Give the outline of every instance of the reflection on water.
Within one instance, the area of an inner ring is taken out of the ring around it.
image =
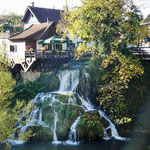
[[[22,145],[13,146],[11,149],[12,150],[122,150],[122,149],[126,143],[126,142],[114,140],[112,140],[106,141],[103,140],[99,141],[93,142],[88,142],[80,144],[75,146],[71,145],[54,145],[50,143],[29,143]]]

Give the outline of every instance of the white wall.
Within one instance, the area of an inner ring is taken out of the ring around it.
[[[72,41],[75,45],[76,48],[78,43],[79,42],[83,42],[83,40],[82,40],[77,37],[74,39],[71,39],[70,35],[68,33],[67,36],[70,40],[72,40]]]
[[[17,47],[17,51],[16,52],[14,51],[15,52],[10,52],[11,56],[10,56],[12,61],[12,59],[16,62],[14,63],[20,64],[20,63],[25,61],[25,42],[11,42],[11,45],[16,45]]]
[[[28,18],[29,19],[28,22],[24,24],[24,29],[30,28],[29,27],[33,24],[39,24],[39,22],[35,16],[30,14]]]

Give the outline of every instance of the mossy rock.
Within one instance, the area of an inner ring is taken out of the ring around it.
[[[77,130],[79,137],[80,142],[82,140],[90,141],[88,140],[95,140],[99,138],[102,138],[104,135],[104,129],[101,118],[100,117],[98,111],[93,111],[85,113],[82,116],[80,121],[77,126]]]
[[[48,106],[43,109],[43,114],[42,112],[43,116],[42,114],[42,120],[44,123],[50,127],[52,127],[54,123],[54,109],[52,107]]]
[[[68,103],[69,95],[61,94],[57,94],[56,96],[56,100],[57,98],[60,102],[64,103]]]
[[[54,102],[52,108],[53,106],[53,110],[54,108],[56,112],[58,112],[62,104],[58,101],[56,101]]]
[[[64,94],[66,93],[62,94],[58,94],[57,92],[56,96],[56,100],[57,99],[61,102],[67,104],[76,104],[81,105],[82,104],[80,99],[77,94]]]
[[[48,142],[53,140],[53,136],[51,128],[47,128],[42,126],[33,126],[29,127],[27,131],[30,130],[32,131],[32,135],[34,136],[30,137],[30,139],[28,140],[33,141]]]
[[[67,124],[62,124],[62,122],[61,121],[57,121],[57,128],[56,132],[58,140],[62,141],[67,140],[69,132],[70,126]]]
[[[52,102],[52,98],[48,98],[50,97],[46,98],[45,98],[41,105],[42,108],[44,108],[48,106],[50,106],[48,105]]]
[[[58,112],[58,117],[59,121],[60,121],[64,124],[69,124],[69,126],[71,126],[77,117],[84,112],[83,108],[79,106],[71,105],[61,105]]]
[[[71,126],[79,115],[84,112],[83,108],[78,106],[72,105],[61,105],[58,112],[57,131],[56,129],[57,135],[58,140],[67,140],[69,132]]]
[[[73,105],[68,105],[67,110],[66,108],[66,112],[65,116],[66,114],[66,119],[69,124],[72,125],[78,116],[82,114],[83,112],[84,114],[84,111],[82,107]]]

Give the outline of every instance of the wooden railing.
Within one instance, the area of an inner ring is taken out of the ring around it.
[[[56,52],[57,51],[47,50],[43,50],[45,51],[40,50],[36,50],[31,52],[26,51],[25,54],[25,58],[29,58],[33,59],[32,58],[38,59],[42,59],[57,58],[72,58],[73,56],[73,55],[72,51],[64,50]]]
[[[134,55],[141,56],[145,56],[150,57],[150,47],[144,47],[136,48],[138,47],[133,47],[132,46],[131,51]]]

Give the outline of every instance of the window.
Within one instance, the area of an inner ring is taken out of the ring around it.
[[[17,46],[15,45],[10,45],[10,51],[13,52],[17,52]]]
[[[62,50],[62,44],[53,44],[53,50]]]
[[[52,45],[51,44],[47,44],[45,45],[46,49],[47,50],[52,50]]]
[[[52,44],[49,44],[49,50],[52,50]]]

